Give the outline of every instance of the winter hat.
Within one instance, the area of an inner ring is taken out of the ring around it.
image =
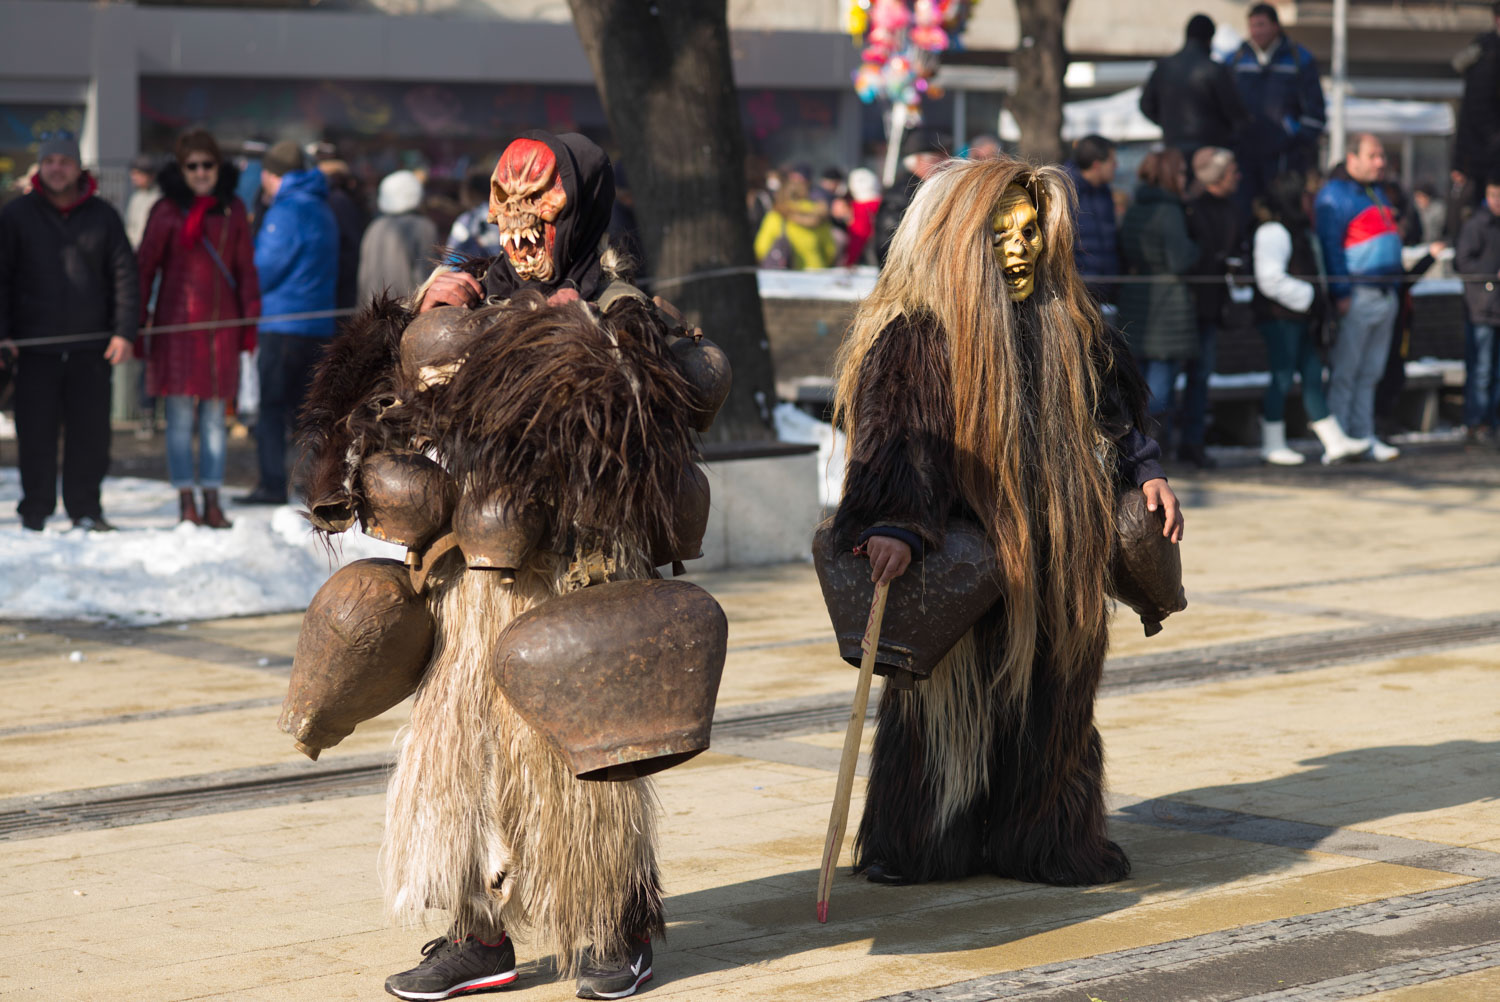
[[[1201,148],[1194,153],[1192,161],[1193,174],[1200,183],[1206,186],[1218,184],[1226,175],[1235,158],[1231,151],[1218,147],[1207,146]]]
[[[878,178],[874,172],[866,168],[860,167],[850,171],[847,181],[850,196],[854,201],[861,202],[871,201],[880,198],[880,186]]]
[[[277,176],[282,176],[305,169],[305,160],[303,152],[295,142],[290,140],[284,140],[275,144],[266,152],[261,161],[262,171]]]
[[[81,155],[78,141],[72,133],[64,131],[59,131],[48,135],[40,144],[37,158],[39,162],[49,156],[56,155],[62,155],[68,157],[76,163],[81,163]]]
[[[1189,21],[1186,28],[1186,39],[1199,41],[1206,45],[1210,44],[1215,33],[1216,26],[1212,19],[1206,15],[1200,13],[1193,16]]]
[[[378,189],[377,203],[379,211],[386,215],[396,215],[413,211],[421,205],[423,193],[423,184],[415,173],[409,170],[398,170],[386,176],[380,183]]]

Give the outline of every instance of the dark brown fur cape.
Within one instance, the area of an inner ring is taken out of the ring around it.
[[[502,304],[478,310],[487,326],[467,347],[464,364],[448,383],[422,390],[404,383],[399,367],[400,337],[411,315],[394,300],[379,298],[344,326],[317,368],[302,412],[300,440],[304,458],[304,491],[319,531],[336,531],[316,518],[319,506],[357,508],[360,500],[359,464],[374,452],[398,448],[433,449],[462,489],[487,496],[499,491],[544,505],[552,528],[548,545],[561,550],[583,535],[602,545],[615,538],[638,542],[666,523],[684,467],[699,457],[690,421],[695,394],[668,347],[672,335],[656,310],[635,296],[619,296],[601,317],[582,302],[551,306],[537,293],[523,292]]]
[[[1026,703],[1017,706],[995,680],[1004,653],[1004,610],[997,605],[929,679],[908,692],[886,688],[881,700],[865,809],[857,837],[859,869],[877,862],[913,881],[951,879],[986,871],[1025,880],[1064,885],[1107,883],[1127,876],[1130,862],[1105,832],[1102,746],[1093,722],[1093,706],[1108,640],[1102,634],[1092,642],[1089,663],[1064,672],[1054,665],[1045,630],[1038,638]],[[860,428],[834,524],[841,545],[852,545],[874,525],[893,526],[916,534],[927,548],[940,547],[950,517],[982,522],[967,510],[956,489],[953,407],[944,336],[934,317],[920,316],[891,323],[871,350],[861,369]],[[1095,363],[1103,377],[1094,413],[1105,441],[1126,436],[1144,411],[1144,393],[1132,364],[1113,339]],[[919,553],[907,575],[920,575]]]
[[[566,545],[569,533],[643,541],[671,509],[683,468],[698,457],[690,420],[695,395],[668,347],[668,333],[651,306],[629,295],[616,299],[601,318],[580,302],[549,307],[539,293],[521,292],[503,305],[479,313],[494,320],[468,349],[467,360],[449,384],[413,398],[413,419],[421,437],[430,442],[461,486],[487,496],[498,491],[544,504],[550,515],[555,549]]]
[[[357,499],[356,472],[360,458],[386,449],[403,448],[412,428],[393,409],[400,395],[398,362],[401,333],[412,318],[399,301],[382,295],[343,324],[315,369],[299,418],[298,433],[302,468],[296,478],[311,511],[343,509],[352,515]],[[313,516],[313,527],[323,533],[342,531]]]

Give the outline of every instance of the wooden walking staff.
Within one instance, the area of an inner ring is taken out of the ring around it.
[[[867,624],[861,645],[862,658],[833,801],[820,871],[817,907],[817,915],[819,923],[826,923],[833,876],[837,864],[848,815],[853,783],[888,591],[890,582],[883,582],[876,585]]]

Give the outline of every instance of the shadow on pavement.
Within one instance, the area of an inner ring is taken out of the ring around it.
[[[915,955],[971,951],[1002,946],[1120,912],[1151,898],[1186,898],[1205,890],[1286,872],[1304,858],[1294,851],[1316,847],[1318,827],[1344,828],[1395,815],[1426,813],[1495,798],[1494,776],[1500,772],[1500,742],[1452,741],[1428,746],[1382,746],[1336,753],[1300,762],[1311,770],[1262,781],[1185,790],[1147,803],[1178,802],[1281,819],[1290,835],[1285,841],[1214,838],[1204,830],[1156,830],[1117,814],[1112,833],[1131,856],[1135,871],[1122,883],[1089,888],[1058,888],[982,876],[954,882],[905,887],[874,886],[842,869],[836,880],[828,925],[818,925],[813,913],[818,872],[810,867],[672,896],[667,901],[672,959],[659,973],[671,979],[753,964],[773,967],[806,951],[853,949],[872,954]],[[1277,832],[1275,824],[1257,830]]]

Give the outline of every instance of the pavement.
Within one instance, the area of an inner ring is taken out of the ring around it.
[[[915,887],[878,887],[839,873],[827,926],[814,920],[815,879],[855,673],[838,659],[808,563],[693,576],[722,602],[730,620],[730,644],[712,750],[659,776],[661,851],[669,924],[645,998],[1127,1002],[1483,1000],[1500,995],[1500,452],[1416,445],[1396,464],[1271,470],[1247,464],[1173,478],[1188,511],[1183,556],[1190,606],[1149,641],[1127,616],[1118,618],[1098,711],[1107,757],[1111,833],[1135,862],[1129,880],[1098,888],[1053,888],[988,877]],[[383,977],[411,965],[431,931],[387,926],[374,869],[383,820],[383,781],[406,704],[368,723],[312,764],[274,727],[301,618],[297,613],[127,629],[68,622],[0,622],[0,998],[322,1000],[383,998]],[[502,994],[528,1000],[571,999],[572,988],[521,940],[521,980]]]

